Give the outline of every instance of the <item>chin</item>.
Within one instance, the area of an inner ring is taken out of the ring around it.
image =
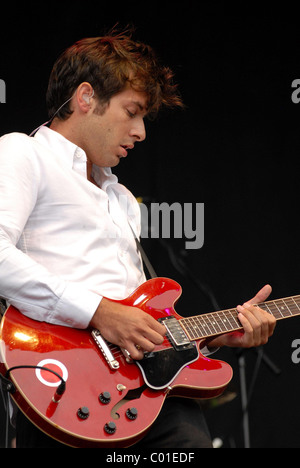
[[[120,159],[122,158],[117,157],[116,160],[110,162],[112,163],[107,167],[111,167],[112,168],[118,166],[120,163]]]
[[[102,159],[102,161],[98,161],[101,163],[97,165],[100,167],[108,167],[112,168],[117,166],[120,163],[121,157],[117,156],[113,156],[106,158]],[[96,165],[98,164],[96,163],[95,163]]]

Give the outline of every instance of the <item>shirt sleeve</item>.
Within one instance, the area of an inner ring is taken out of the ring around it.
[[[88,290],[80,284],[70,283],[52,274],[48,270],[16,247],[28,218],[34,207],[38,196],[41,177],[39,166],[27,136],[20,134],[10,134],[0,139],[0,295],[27,316],[36,320],[83,329],[88,326],[102,298],[100,295]]]

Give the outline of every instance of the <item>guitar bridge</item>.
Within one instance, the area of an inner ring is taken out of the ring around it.
[[[97,345],[101,351],[110,368],[113,370],[115,370],[119,369],[120,365],[113,355],[106,342],[102,336],[99,330],[95,329],[94,329],[91,334]]]

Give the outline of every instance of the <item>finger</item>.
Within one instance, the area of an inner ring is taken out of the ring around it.
[[[274,316],[268,312],[262,309],[257,306],[253,306],[252,307],[250,303],[246,303],[245,302],[244,307],[245,308],[251,312],[261,323],[263,325],[268,329],[269,337],[273,334],[277,322]]]
[[[265,285],[250,301],[247,301],[252,304],[257,304],[261,302],[264,302],[270,295],[272,291],[272,287],[269,285]]]
[[[144,352],[152,352],[155,348],[156,344],[152,342],[145,338],[141,336],[139,336],[136,341],[136,343],[130,342],[129,342],[125,348],[130,354],[131,356],[134,360],[138,360],[143,359],[144,355]],[[157,344],[161,344],[164,340],[162,338]]]
[[[158,345],[162,344],[164,340],[164,336],[156,332],[151,329],[146,329],[142,334],[145,339],[149,342],[154,345]],[[139,340],[139,343],[142,347],[142,342],[141,344]]]
[[[125,348],[126,350],[130,355],[133,360],[139,360],[143,359],[144,355],[144,352],[142,348],[132,343],[128,343],[126,347]]]
[[[158,334],[162,337],[164,337],[166,333],[166,327],[162,324],[153,318],[152,316],[148,315],[148,324],[150,328],[151,329],[157,334]],[[159,344],[158,342],[157,344]]]
[[[276,323],[275,319],[271,315],[259,308],[255,306],[250,306],[249,304],[245,304],[243,307],[239,307],[239,310],[242,316],[247,320],[246,325],[246,331],[251,337],[251,333],[252,334],[254,346],[262,345],[267,343],[270,336],[273,334]]]
[[[142,359],[144,356],[144,352],[152,352],[155,348],[155,346],[163,343],[164,339],[161,335],[157,333],[150,329],[144,331],[143,334],[139,333],[136,333],[134,338],[127,342],[124,348],[130,353],[132,358],[136,360]]]
[[[261,323],[263,332],[262,333],[264,339],[266,343],[271,336],[273,335],[276,325],[277,322],[274,316],[260,308],[256,307],[253,307],[253,312],[258,319]]]
[[[158,345],[163,343],[165,334],[166,334],[166,329],[164,325],[163,325],[157,321],[151,316],[147,316],[146,319],[146,325],[143,330],[142,328],[140,331],[141,335],[142,335],[148,340],[155,345]]]
[[[253,314],[248,310],[242,306],[238,306],[239,313],[238,317],[243,327],[244,331],[244,335],[242,339],[244,347],[251,347],[260,345],[261,335],[261,324]]]
[[[253,307],[249,309],[249,311],[259,324],[258,334],[260,335],[260,340],[261,341],[257,342],[256,346],[265,344],[268,342],[269,334],[269,322],[265,312],[257,307]]]

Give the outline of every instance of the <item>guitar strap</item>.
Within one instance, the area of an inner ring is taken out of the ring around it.
[[[143,261],[147,269],[149,274],[152,279],[158,277],[148,257],[143,248],[130,223],[128,223],[132,232],[134,236],[137,248],[137,249],[141,254]]]

